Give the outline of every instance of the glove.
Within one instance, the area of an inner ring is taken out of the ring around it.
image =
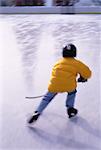
[[[78,82],[87,82],[87,79],[85,79],[81,76],[80,76],[77,81]]]

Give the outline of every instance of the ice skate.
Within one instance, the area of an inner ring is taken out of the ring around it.
[[[67,111],[68,117],[71,118],[77,115],[78,111],[78,110],[72,107],[70,108],[68,108]]]
[[[30,124],[36,121],[37,121],[38,117],[39,119],[40,113],[38,113],[37,111],[35,112],[34,113],[29,119],[28,122]]]

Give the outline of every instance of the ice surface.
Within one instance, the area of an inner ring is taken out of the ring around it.
[[[0,146],[1,150],[5,149],[10,150],[26,149],[31,150],[31,149],[38,150],[57,150],[61,149],[66,150],[101,150],[101,111],[100,82],[101,84],[100,76],[101,66],[100,68],[101,60],[100,48],[101,40],[101,15],[1,15],[0,19],[0,79]],[[46,93],[48,81],[50,76],[52,66],[57,59],[61,57],[62,46],[68,42],[72,42],[77,45],[78,51],[78,59],[80,59],[88,65],[91,69],[93,73],[91,79],[87,83],[83,84],[78,84],[78,91],[76,99],[76,106],[79,111],[79,115],[75,119],[69,120],[66,115],[65,104],[66,93],[62,94],[58,94],[39,119],[34,125],[30,126],[26,123],[27,118],[34,110],[40,102],[41,98],[32,100],[25,99],[25,96],[34,96]]]

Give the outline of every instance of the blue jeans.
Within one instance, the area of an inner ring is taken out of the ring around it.
[[[43,111],[51,101],[58,93],[48,92],[47,92],[43,98],[40,104],[36,110],[37,111],[40,113],[44,112]],[[77,90],[75,90],[71,92],[68,92],[66,100],[66,106],[67,108],[74,107],[75,99]]]

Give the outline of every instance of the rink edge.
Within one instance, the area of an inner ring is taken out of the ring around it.
[[[101,14],[101,6],[89,6],[91,7],[87,6],[82,7],[70,6],[69,7],[63,6],[65,7],[61,6],[63,7],[59,6],[51,6],[53,7],[39,6],[35,7],[34,5],[34,7],[32,6],[18,7],[18,6],[16,7],[12,6],[14,7],[10,7],[6,6],[7,7],[0,7],[0,14]]]

